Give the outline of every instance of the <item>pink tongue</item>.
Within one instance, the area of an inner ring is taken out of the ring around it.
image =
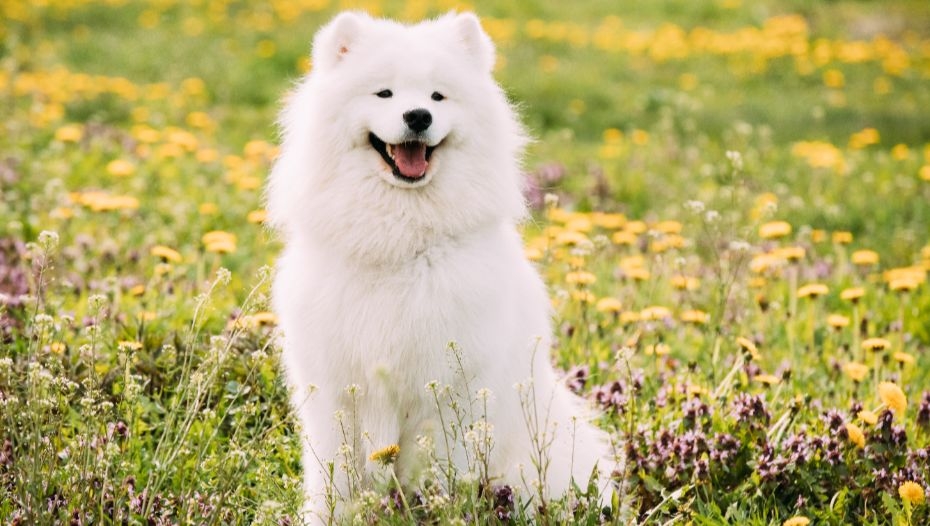
[[[428,166],[426,159],[426,144],[418,142],[397,144],[393,147],[394,159],[396,165],[402,175],[412,178],[418,178],[424,175]]]

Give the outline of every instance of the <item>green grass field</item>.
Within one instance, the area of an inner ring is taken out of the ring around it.
[[[308,67],[309,38],[335,12],[350,7],[411,21],[465,6],[476,10],[499,49],[498,76],[536,140],[525,159],[535,217],[524,227],[528,253],[550,284],[558,343],[552,355],[574,390],[604,410],[600,424],[624,444],[628,461],[614,510],[598,510],[582,487],[534,513],[492,481],[469,480],[444,493],[435,483],[405,489],[400,499],[386,463],[383,483],[352,499],[353,524],[433,524],[930,524],[930,201],[930,9],[925,0],[747,1],[558,2],[346,1],[6,0],[0,4],[0,512],[0,524],[300,524],[300,444],[289,414],[267,302],[269,271],[280,245],[263,226],[262,188],[276,150],[275,116],[281,97]]]

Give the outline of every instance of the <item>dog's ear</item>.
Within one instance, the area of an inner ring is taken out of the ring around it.
[[[467,53],[481,69],[489,72],[493,69],[495,62],[495,48],[493,42],[483,29],[477,16],[469,11],[455,16],[453,22],[455,29],[455,35],[464,47]]]
[[[313,41],[312,50],[313,68],[327,69],[336,65],[346,56],[351,53],[362,30],[362,26],[369,17],[364,13],[349,11],[340,14],[318,31]]]

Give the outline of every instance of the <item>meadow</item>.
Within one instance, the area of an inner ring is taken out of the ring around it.
[[[0,524],[300,524],[300,446],[279,372],[274,317],[267,304],[269,276],[280,243],[264,225],[262,187],[277,150],[274,122],[282,95],[309,68],[309,41],[315,29],[344,7],[411,21],[465,6],[476,10],[500,51],[496,73],[535,139],[526,158],[527,197],[534,211],[524,228],[526,251],[550,285],[557,335],[553,358],[573,390],[603,411],[599,423],[623,444],[627,461],[613,509],[599,509],[584,487],[533,511],[507,487],[465,476],[448,493],[435,483],[399,491],[392,483],[390,455],[383,457],[384,484],[353,499],[353,524],[687,524],[692,525],[926,524],[930,522],[930,86],[930,11],[925,2],[680,0],[559,2],[275,0],[265,3],[230,0],[3,0],[0,11]]]

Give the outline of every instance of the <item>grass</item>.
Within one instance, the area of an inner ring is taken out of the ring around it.
[[[626,441],[629,464],[622,499],[630,514],[603,513],[580,488],[536,514],[537,522],[685,524],[923,524],[929,520],[930,374],[927,271],[930,267],[930,90],[930,13],[920,0],[894,2],[639,2],[617,11],[614,2],[596,0],[577,5],[554,2],[475,3],[502,57],[496,73],[536,138],[525,163],[536,215],[525,227],[528,257],[536,260],[551,289],[559,339],[553,357],[575,391],[603,409],[602,427]],[[263,227],[261,187],[274,155],[277,101],[305,68],[310,35],[339,8],[331,3],[167,2],[69,1],[0,3],[0,337],[0,522],[16,524],[98,523],[300,523],[300,448],[281,383],[267,302],[267,270],[280,246]],[[523,524],[532,521],[523,496],[467,478],[448,495],[430,484],[397,492],[387,461],[383,481],[352,504],[361,522],[405,524],[417,521]],[[407,19],[446,11],[450,2],[366,2],[368,10]]]

